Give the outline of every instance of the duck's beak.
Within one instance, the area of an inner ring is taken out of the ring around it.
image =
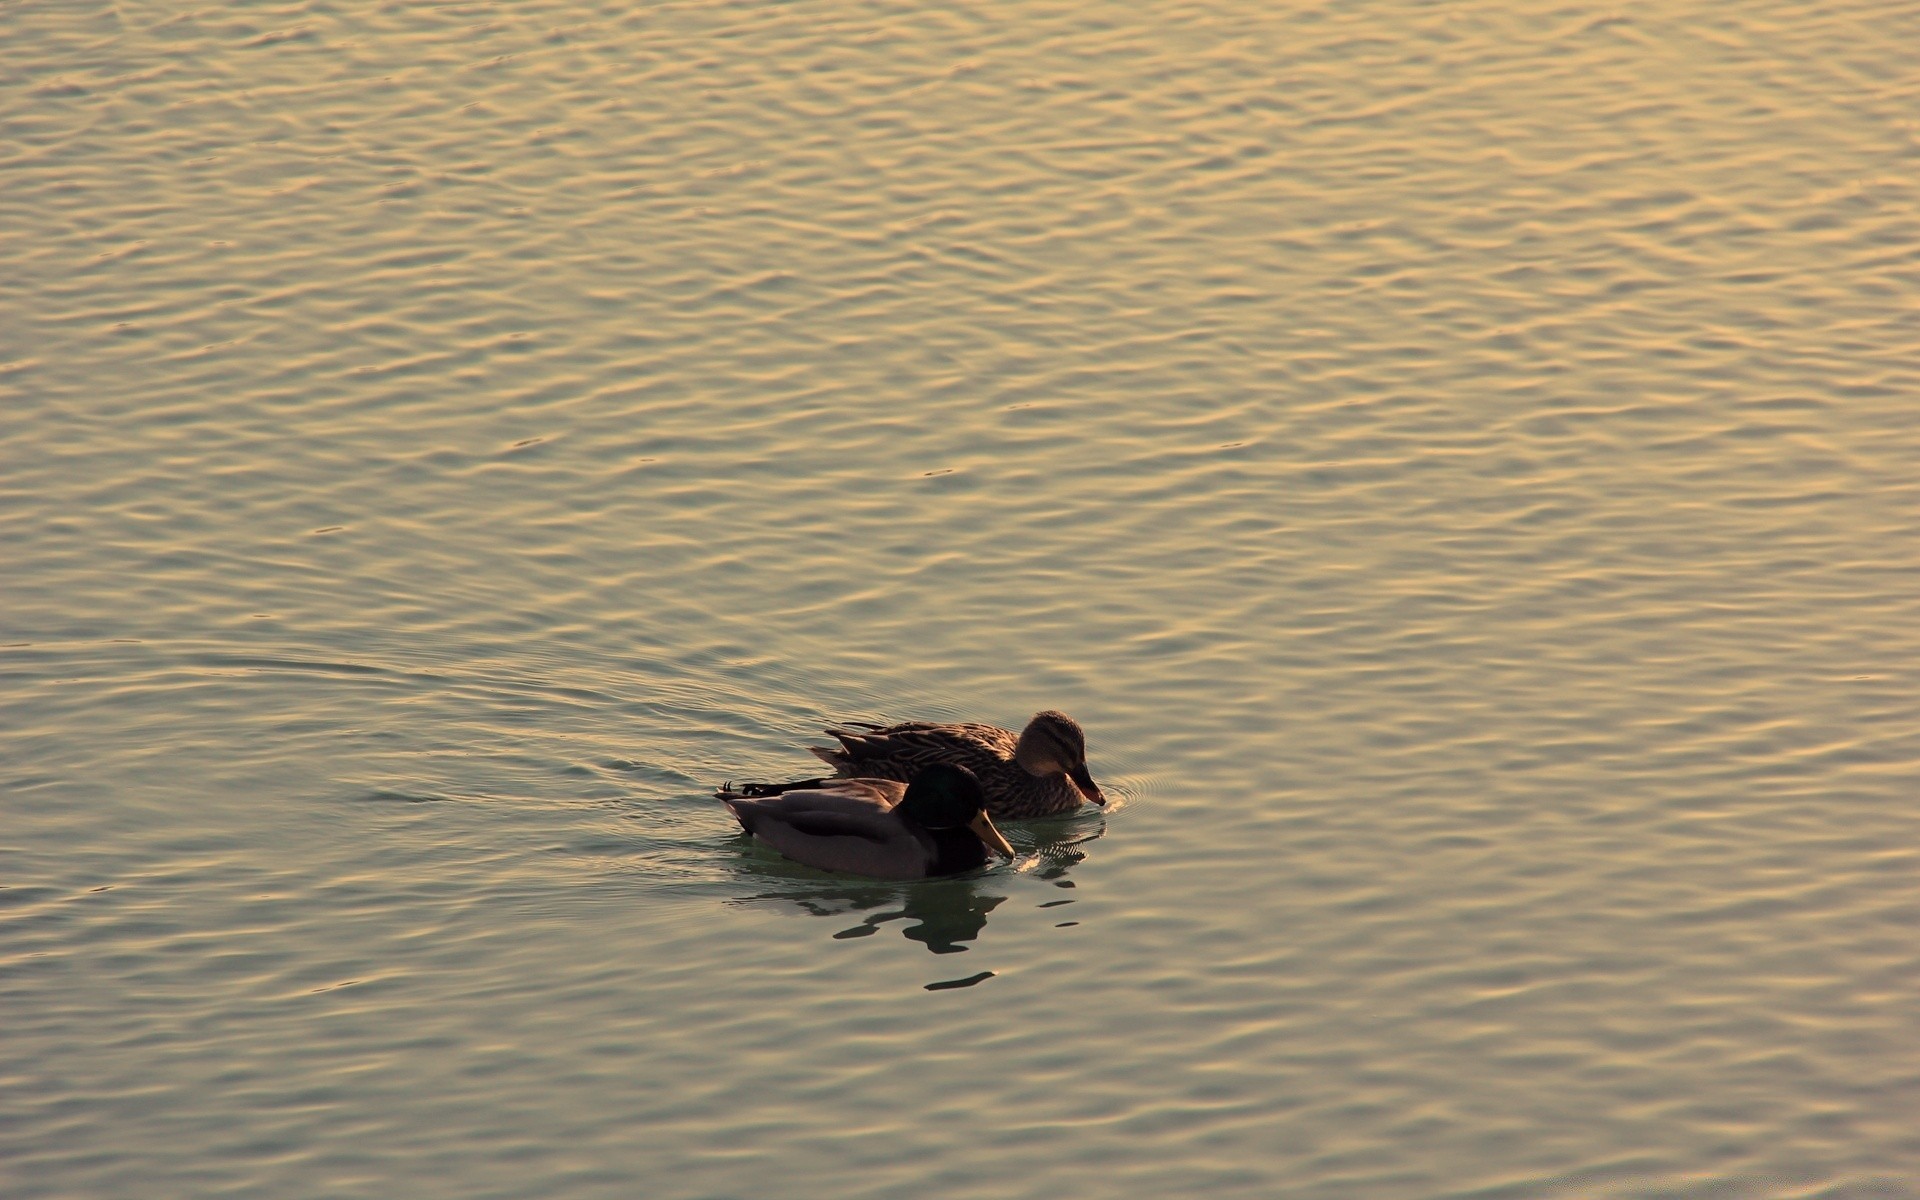
[[[1086,799],[1094,804],[1104,806],[1106,802],[1103,793],[1091,778],[1088,770],[1084,763],[1068,772],[1069,778]]]
[[[970,824],[970,829],[989,847],[1011,860],[1015,857],[1013,848],[993,823],[986,811],[982,810]]]

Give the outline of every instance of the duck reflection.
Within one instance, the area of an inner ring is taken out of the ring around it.
[[[775,885],[736,903],[770,905],[818,917],[843,918],[859,914],[857,923],[837,929],[831,936],[837,941],[872,936],[890,923],[901,922],[901,935],[940,955],[964,952],[982,936],[990,914],[1008,901],[1018,876],[1055,882],[1056,886],[1073,887],[1068,871],[1086,857],[1085,845],[1105,834],[1103,823],[1089,829],[1083,819],[1008,831],[1016,845],[1017,859],[1011,870],[991,870],[981,874],[899,883],[852,879],[797,866],[742,838],[741,871],[761,882]]]
[[[984,930],[988,914],[1008,899],[1006,895],[985,895],[964,883],[947,882],[910,889],[901,897],[898,909],[878,906],[857,924],[834,933],[833,938],[840,940],[872,935],[884,924],[898,919],[908,923],[900,930],[906,939],[923,943],[931,953],[946,954],[964,951]]]

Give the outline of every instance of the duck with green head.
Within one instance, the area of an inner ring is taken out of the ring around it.
[[[746,832],[795,862],[823,869],[892,880],[908,880],[956,874],[985,866],[990,849],[1011,859],[1014,851],[986,812],[979,782],[971,772],[954,764],[936,763],[916,773],[910,783],[870,778],[812,780],[747,795],[724,788],[718,796]]]

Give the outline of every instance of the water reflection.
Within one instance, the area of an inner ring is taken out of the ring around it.
[[[1087,856],[1086,846],[1105,834],[1104,820],[1096,817],[1038,824],[1008,831],[1020,855],[1012,867],[956,877],[908,882],[859,880],[806,868],[779,858],[741,834],[741,870],[761,882],[775,882],[778,886],[735,901],[744,904],[766,904],[815,916],[839,918],[860,914],[858,921],[831,934],[837,941],[871,936],[892,922],[902,922],[901,935],[937,954],[960,953],[981,937],[991,913],[1007,901],[1020,878],[1047,880],[1064,889],[1076,886],[1066,874]],[[986,975],[966,981],[947,981],[943,986],[968,986]],[[1071,901],[1055,900],[1040,907],[1051,907]]]
[[[932,881],[907,891],[899,908],[871,912],[857,924],[832,935],[837,940],[871,935],[887,922],[900,919],[909,923],[901,930],[906,939],[919,942],[936,954],[957,953],[969,948],[964,944],[975,940],[984,928],[988,914],[1008,899],[1005,895],[983,895],[974,888],[972,881]]]

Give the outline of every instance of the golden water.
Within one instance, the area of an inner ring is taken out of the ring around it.
[[[1920,1195],[1920,699],[1920,67],[1920,10],[1895,4],[983,3],[61,3],[0,6],[0,1190],[8,1196],[422,1197],[1883,1197]],[[827,720],[958,716],[1017,723],[1042,706],[1078,716],[1115,810],[1014,829],[1020,864],[929,886],[864,885],[795,869],[742,843],[707,793],[722,780],[798,773]]]

